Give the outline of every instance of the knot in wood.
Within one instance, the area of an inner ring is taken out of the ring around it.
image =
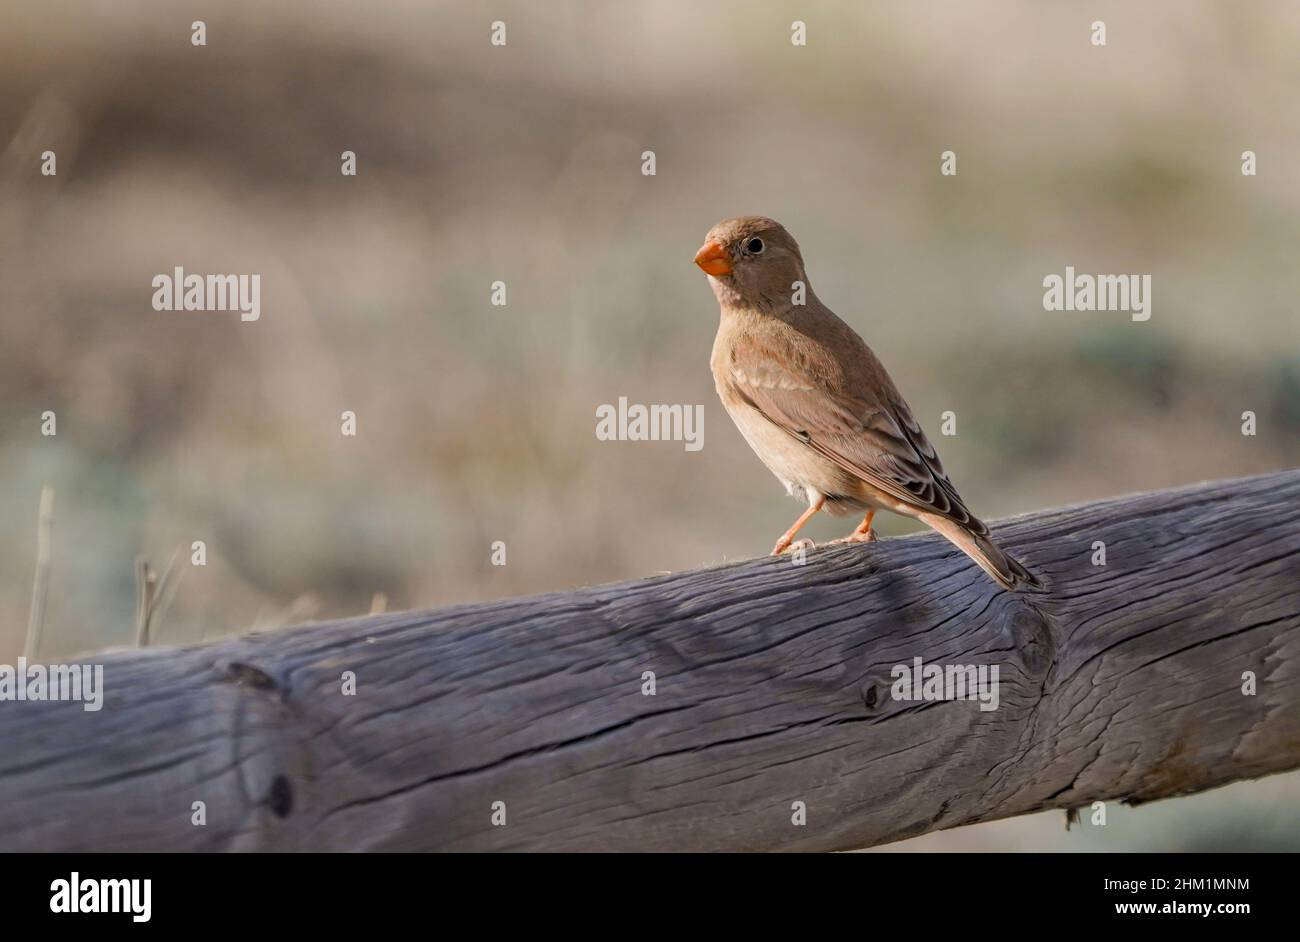
[[[1032,676],[1041,679],[1045,676],[1055,657],[1055,644],[1049,619],[1034,607],[1018,599],[1013,599],[1006,612],[1004,624],[1025,669]]]

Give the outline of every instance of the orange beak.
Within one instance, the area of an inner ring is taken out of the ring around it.
[[[694,261],[707,274],[718,276],[731,274],[732,268],[728,254],[723,246],[713,240],[705,243],[696,254]]]

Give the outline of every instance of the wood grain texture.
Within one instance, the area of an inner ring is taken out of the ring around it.
[[[1300,470],[1031,514],[993,527],[995,538],[1048,582],[1047,594],[1003,593],[965,557],[935,534],[815,550],[803,566],[772,558],[525,599],[318,624],[195,647],[104,653],[106,703],[94,714],[75,703],[0,703],[0,850],[824,850],[857,848],[978,821],[1105,800],[1150,801],[1300,766]],[[1001,705],[983,712],[974,701],[906,702],[890,697],[891,667],[919,656],[927,663],[997,664]],[[206,803],[207,826],[190,824],[194,801]],[[357,695],[341,695],[343,672],[356,672]],[[1107,566],[1092,565],[1093,541],[1106,543]],[[807,804],[807,825],[790,823],[795,800]],[[1257,675],[1257,695],[1241,693],[1244,671]],[[491,808],[504,801],[507,826],[492,826]],[[645,670],[656,673],[656,695],[641,694]]]

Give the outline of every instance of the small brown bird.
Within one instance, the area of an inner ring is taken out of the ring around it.
[[[851,534],[835,542],[875,541],[871,523],[879,508],[919,519],[946,537],[1006,589],[1040,585],[1037,579],[991,540],[986,526],[968,511],[942,467],[939,458],[882,364],[860,336],[817,298],[808,280],[800,248],[783,226],[767,217],[749,216],[725,220],[712,228],[694,261],[706,274],[721,307],[721,320],[710,362],[721,401],[757,456],[807,509],[776,543],[773,556],[788,550],[800,528],[823,507],[834,516],[861,512],[865,518]]]

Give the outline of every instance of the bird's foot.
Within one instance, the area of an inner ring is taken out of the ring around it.
[[[824,506],[825,496],[818,495],[816,499],[784,534],[777,540],[771,555],[780,555],[790,548],[797,533],[807,522],[816,513]]]
[[[814,541],[808,538],[804,538],[797,540],[789,540],[784,537],[778,541],[771,554],[773,556],[777,556],[796,551],[800,549],[808,550],[815,547]]]
[[[867,513],[862,521],[854,531],[845,537],[832,541],[834,543],[845,543],[876,542],[877,539],[872,528],[872,522],[875,515],[874,510]]]

